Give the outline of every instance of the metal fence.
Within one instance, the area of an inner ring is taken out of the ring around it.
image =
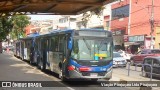
[[[153,75],[159,75],[160,77],[160,74],[154,73],[153,74],[153,69],[155,66],[148,64],[135,64],[135,66],[133,67],[135,67],[134,71],[141,72],[143,77],[144,75],[144,73],[149,75],[150,79],[151,82],[153,78]],[[128,72],[128,76],[130,76],[130,70],[131,72],[130,66],[131,68],[131,63],[130,62],[126,63],[129,65],[127,65],[128,67],[127,68]],[[144,70],[145,66],[151,67],[150,68],[150,70],[151,71],[147,72]],[[138,71],[137,68],[139,66],[141,66],[141,71]],[[156,66],[156,68],[160,68],[160,66]]]

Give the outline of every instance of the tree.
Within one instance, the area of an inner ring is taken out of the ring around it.
[[[92,15],[97,15],[98,18],[100,18],[101,14],[102,16],[103,11],[105,8],[106,7],[103,6],[99,7],[90,11],[86,12],[83,13],[82,24],[82,25],[86,28],[88,22]]]
[[[6,36],[7,36],[12,29],[13,27],[12,21],[11,17],[0,17],[0,41],[7,40]]]
[[[25,32],[24,28],[31,22],[29,22],[30,18],[28,16],[24,15],[19,15],[15,16],[12,16],[0,17],[0,41],[8,40],[7,39],[8,34],[10,34],[12,39],[17,39],[21,36],[25,37],[23,36],[25,36]]]
[[[24,15],[15,15],[17,16],[12,16],[13,29],[12,29],[11,33],[10,33],[12,38],[17,39],[21,37],[21,36],[24,37],[25,37],[25,32],[24,28],[31,22],[29,21],[30,19],[28,16]]]

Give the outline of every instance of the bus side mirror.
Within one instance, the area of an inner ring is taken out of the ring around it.
[[[72,48],[72,43],[73,41],[71,37],[68,39],[68,49],[71,50]]]

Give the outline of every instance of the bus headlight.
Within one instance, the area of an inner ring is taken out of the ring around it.
[[[71,71],[75,70],[75,66],[71,65],[66,68],[70,71]]]

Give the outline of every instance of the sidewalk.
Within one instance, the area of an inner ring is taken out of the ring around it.
[[[130,70],[129,77],[128,74],[128,70],[125,68],[117,68],[119,69],[114,69],[112,74],[114,78],[115,77],[116,77],[126,81],[150,81],[150,78],[142,76],[142,72],[138,71]],[[156,79],[153,78],[152,81],[160,81],[160,80]]]
[[[4,54],[14,55],[14,52],[12,51],[6,52],[8,51],[1,52]]]
[[[121,81],[119,82],[124,81],[126,82],[131,81],[150,81],[150,78],[144,77],[143,77],[141,72],[134,71],[130,71],[130,75],[128,77],[128,73],[126,69],[124,67],[123,69],[121,68],[119,69],[114,69],[112,75],[112,79],[111,77],[110,81]],[[145,89],[143,89],[141,90],[160,90],[160,87],[152,87],[152,89],[147,88],[147,89],[146,88],[145,86]],[[160,81],[160,80],[156,79],[152,79],[152,81]],[[142,89],[140,87],[134,87],[135,89],[139,88],[139,90],[140,90]]]

